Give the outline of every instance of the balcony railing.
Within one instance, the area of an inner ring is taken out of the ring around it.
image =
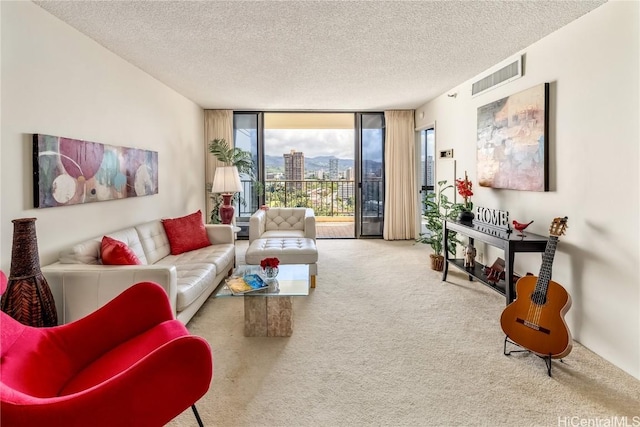
[[[313,208],[316,216],[337,217],[354,216],[355,210],[355,184],[353,180],[318,181],[312,180],[267,180],[264,185],[264,192],[265,204],[270,207],[306,207]],[[369,215],[383,212],[381,203],[383,191],[381,178],[370,178],[362,184],[363,192],[363,211]],[[250,217],[259,207],[258,191],[254,191],[256,184],[250,181],[243,181],[243,191],[241,199],[236,204],[237,215],[241,217]]]

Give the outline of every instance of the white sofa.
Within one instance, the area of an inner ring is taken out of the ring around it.
[[[78,244],[61,252],[58,262],[41,268],[51,288],[61,290],[61,300],[55,299],[61,323],[68,323],[85,316],[102,306],[133,284],[142,281],[151,281],[160,284],[166,291],[177,319],[186,324],[235,266],[235,249],[233,229],[230,225],[205,224],[207,235],[213,245],[171,256],[169,240],[162,223],[159,219],[107,234],[106,235],[123,242],[135,253],[143,265],[102,265],[100,260],[101,236]]]

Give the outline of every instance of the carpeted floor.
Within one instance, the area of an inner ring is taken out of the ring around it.
[[[429,267],[428,246],[405,241],[359,240],[319,240],[319,276],[310,296],[294,299],[294,334],[288,338],[244,338],[243,333],[243,298],[210,298],[187,326],[193,333],[205,337],[212,346],[214,361],[214,377],[209,392],[196,404],[206,426],[542,426],[613,425],[593,423],[626,419],[627,425],[640,425],[640,382],[578,344],[563,362],[553,361],[553,377],[548,377],[543,360],[530,354],[502,355],[503,336],[499,323],[504,297],[454,270],[446,283]],[[171,426],[197,426],[190,409],[172,421]],[[236,248],[242,263],[247,241],[239,241]]]

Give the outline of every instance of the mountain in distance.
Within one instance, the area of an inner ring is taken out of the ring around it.
[[[320,170],[329,171],[329,160],[337,158],[334,156],[318,156],[316,157],[305,157],[305,173],[314,172]],[[284,171],[284,160],[283,156],[275,156],[265,155],[265,170],[275,170]],[[354,167],[354,159],[338,159],[338,167],[339,171],[343,171],[350,167]]]

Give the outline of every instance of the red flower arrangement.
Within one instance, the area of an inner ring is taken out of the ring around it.
[[[465,170],[465,175],[464,180],[460,179],[456,179],[456,187],[459,195],[463,197],[464,201],[463,205],[463,209],[469,211],[473,210],[473,204],[470,200],[471,196],[473,196],[472,186],[472,182],[468,180],[467,172]]]
[[[271,258],[266,258],[261,260],[260,263],[261,268],[264,269],[269,268],[267,267],[273,268],[277,268],[280,262],[278,258],[277,257],[273,257]]]

